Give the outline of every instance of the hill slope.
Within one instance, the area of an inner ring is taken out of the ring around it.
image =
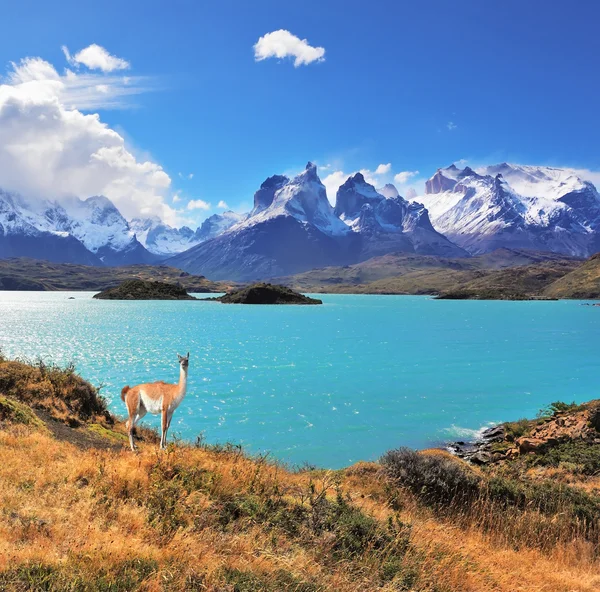
[[[596,254],[583,264],[553,283],[544,290],[544,295],[549,297],[562,298],[600,299],[600,254]]]
[[[71,371],[0,359],[0,574],[0,589],[7,592],[75,590],[125,592],[156,590],[226,592],[357,592],[366,590],[432,592],[596,591],[600,585],[597,519],[588,517],[598,510],[598,444],[588,444],[583,472],[553,466],[562,458],[578,461],[578,449],[556,448],[556,457],[539,458],[544,462],[531,473],[537,456],[527,456],[477,469],[440,451],[417,453],[403,449],[387,453],[381,463],[361,463],[340,471],[309,470],[293,472],[260,458],[247,458],[238,447],[171,444],[166,452],[158,454],[156,433],[141,429],[141,451],[136,455],[127,450],[124,424],[109,414],[94,388]]]
[[[194,276],[175,268],[166,266],[137,265],[118,267],[96,267],[84,265],[51,263],[47,261],[21,258],[15,259],[0,260],[0,290],[68,290],[97,291],[113,287],[126,280],[137,279],[149,281],[161,281],[180,284],[189,292],[225,292],[232,284],[212,282],[201,276]]]

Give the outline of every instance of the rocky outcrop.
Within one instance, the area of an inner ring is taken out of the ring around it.
[[[583,405],[545,417],[530,421],[524,434],[515,438],[508,422],[484,431],[480,439],[473,442],[454,442],[447,447],[452,453],[474,464],[485,464],[514,458],[523,455],[544,453],[551,448],[567,442],[577,441],[600,445],[600,400],[595,400]]]
[[[321,300],[308,297],[301,294],[285,286],[275,285],[264,283],[257,283],[242,289],[227,294],[221,297],[214,299],[223,303],[230,304],[271,304],[278,305],[285,304],[308,305],[322,304]]]
[[[99,293],[94,295],[94,299],[117,300],[195,300],[197,299],[187,293],[186,289],[179,285],[155,281],[133,280],[128,280],[113,288],[109,288]]]

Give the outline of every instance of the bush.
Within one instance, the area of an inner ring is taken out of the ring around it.
[[[532,424],[530,420],[523,418],[516,421],[511,422],[507,422],[504,424],[505,434],[505,439],[510,442],[514,441],[519,438],[528,434],[531,428]]]
[[[551,403],[547,406],[539,410],[538,415],[540,417],[551,417],[560,413],[571,411],[576,411],[582,407],[574,402],[567,403],[560,401],[556,401]]]
[[[390,478],[398,484],[408,488],[420,499],[429,505],[444,507],[464,504],[473,500],[479,496],[480,490],[480,478],[469,469],[464,467],[456,460],[439,456],[420,454],[408,448],[401,448],[386,453],[382,458],[381,462]]]
[[[54,365],[49,365],[40,360],[35,364],[13,361],[0,360],[0,392],[28,405],[46,410],[55,418],[75,426],[99,416],[106,420],[111,421],[105,401],[91,384],[77,375],[73,365],[68,365],[64,368]]]
[[[587,475],[593,475],[600,474],[600,445],[587,443],[582,441],[569,441],[560,444],[541,453],[534,455],[527,459],[533,466],[548,466],[555,467],[568,466],[571,472]]]

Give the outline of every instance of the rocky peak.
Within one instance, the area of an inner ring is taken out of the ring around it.
[[[254,215],[268,208],[272,203],[276,192],[284,186],[289,180],[288,176],[280,175],[273,175],[264,181],[254,195],[254,207],[250,215]]]
[[[436,173],[431,178],[426,181],[426,185],[425,194],[436,194],[451,190],[453,189],[457,182],[457,181],[449,176],[444,175],[445,169],[438,169]],[[453,165],[447,169],[454,167],[454,170],[459,170]]]
[[[345,220],[355,219],[359,215],[363,205],[369,203],[375,204],[385,199],[385,197],[376,191],[373,185],[366,182],[362,173],[358,172],[351,176],[340,186],[336,195],[336,203],[334,211],[335,215],[340,217]]]

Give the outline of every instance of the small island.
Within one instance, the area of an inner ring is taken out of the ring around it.
[[[115,287],[108,288],[93,296],[94,299],[121,300],[196,300],[198,299],[188,294],[187,290],[180,285],[156,281],[136,280],[127,280]]]
[[[262,283],[257,283],[244,288],[228,293],[223,296],[211,299],[209,300],[216,300],[226,304],[275,304],[279,305],[284,304],[309,305],[322,304],[321,300],[308,297],[285,286]]]

